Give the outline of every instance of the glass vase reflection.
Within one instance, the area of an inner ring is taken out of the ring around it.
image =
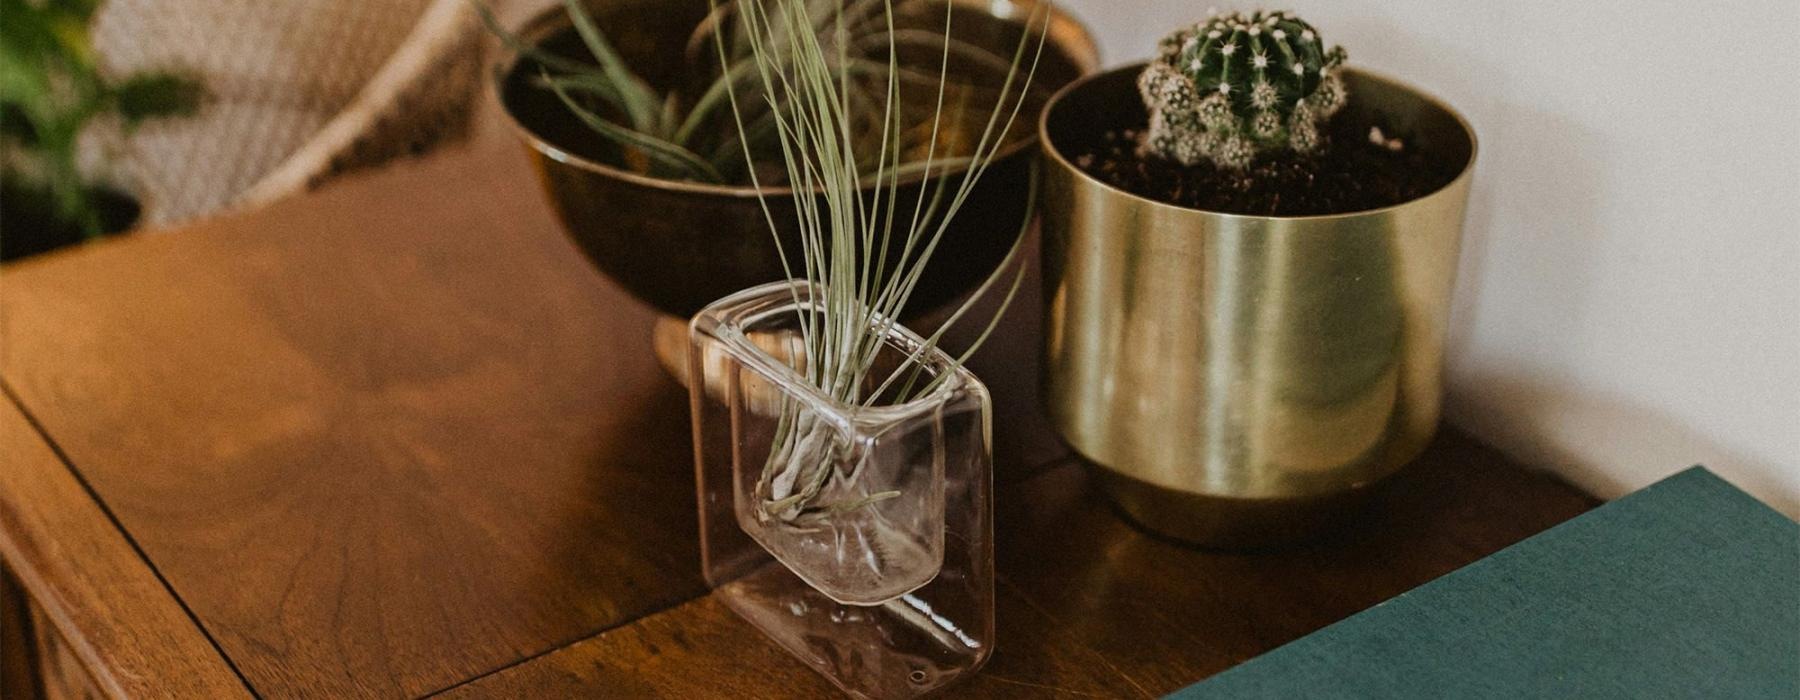
[[[690,324],[690,383],[704,576],[719,598],[781,646],[855,697],[912,698],[978,670],[992,652],[994,623],[991,491],[991,410],[986,387],[937,348],[918,353],[925,341],[911,331],[871,314],[870,324],[883,334],[860,394],[872,394],[894,372],[927,390],[904,401],[844,403],[806,381],[805,320],[819,318],[813,286],[784,282],[756,287],[702,309]]]

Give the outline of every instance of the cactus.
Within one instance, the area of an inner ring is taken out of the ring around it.
[[[1287,149],[1304,155],[1321,146],[1323,124],[1344,105],[1347,95],[1339,70],[1346,55],[1341,47],[1326,48],[1314,27],[1285,11],[1258,11],[1251,14],[1214,12],[1208,20],[1172,33],[1160,42],[1158,56],[1139,76],[1138,86],[1151,118],[1143,143],[1148,151],[1190,166],[1204,159],[1224,169],[1243,170],[1258,156]]]

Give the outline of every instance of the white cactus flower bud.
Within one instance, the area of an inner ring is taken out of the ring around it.
[[[1251,101],[1253,106],[1266,110],[1276,108],[1278,101],[1278,91],[1273,84],[1266,81],[1258,81],[1254,86],[1251,93]]]
[[[1281,117],[1277,112],[1270,110],[1265,110],[1257,113],[1252,122],[1252,128],[1257,137],[1263,139],[1272,139],[1280,137],[1283,125]]]

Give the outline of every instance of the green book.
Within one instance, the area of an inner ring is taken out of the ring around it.
[[[1529,697],[1608,698],[1683,697],[1800,699],[1800,526],[1698,466],[1551,529],[1379,605],[1169,696],[1183,700],[1210,698],[1506,698]]]

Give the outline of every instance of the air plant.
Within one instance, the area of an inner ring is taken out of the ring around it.
[[[848,89],[853,65],[830,55],[845,46],[844,0],[820,22],[818,3],[805,0],[742,0],[735,7],[749,51],[756,89],[742,100],[735,88],[726,93],[747,161],[755,157],[747,145],[754,127],[750,107],[761,105],[772,119],[792,201],[799,214],[800,250],[780,250],[787,274],[812,291],[803,303],[797,287],[794,300],[803,352],[795,367],[815,389],[847,406],[906,402],[931,393],[950,372],[924,377],[919,358],[936,348],[941,336],[1002,280],[1019,252],[1017,240],[1000,266],[947,321],[891,370],[876,372],[877,359],[947,228],[1003,145],[1026,100],[1047,33],[1035,23],[1049,12],[1040,5],[1007,65],[999,96],[976,143],[961,158],[943,159],[938,151],[940,131],[945,128],[951,48],[942,43],[924,155],[911,166],[905,163],[900,79],[891,2],[882,7],[888,45],[882,99],[873,103],[856,101]],[[854,451],[834,443],[832,430],[792,402],[781,414],[771,452],[759,480],[757,517],[804,528],[824,518],[899,495],[892,491],[827,502],[821,495],[834,475],[856,474]],[[959,365],[984,342],[1018,290],[1023,269],[1015,272],[999,308],[974,343],[953,361]],[[898,201],[900,180],[916,176],[935,182],[910,202]],[[766,199],[771,195],[753,168],[750,172],[779,249],[782,239]],[[878,127],[872,141],[856,131],[870,116]],[[949,36],[952,13],[946,5],[943,36]],[[728,61],[728,44],[716,41],[721,61]],[[897,260],[889,258],[890,242],[900,240]],[[817,32],[785,31],[795,27],[821,27]]]
[[[1315,28],[1287,11],[1216,14],[1202,23],[1173,32],[1160,42],[1158,56],[1139,76],[1139,89],[1151,119],[1143,144],[1149,151],[1188,166],[1206,160],[1222,168],[1242,170],[1259,155],[1286,150],[1305,155],[1320,147],[1322,125],[1346,103],[1347,93],[1338,71],[1346,56],[1342,47],[1327,49]]]
[[[753,86],[759,70],[752,42],[732,19],[744,15],[745,0],[717,3],[691,34],[687,59],[692,70],[713,72],[695,96],[676,90],[659,92],[629,66],[580,0],[563,0],[567,14],[593,60],[592,64],[551,53],[504,30],[482,0],[472,0],[488,29],[512,49],[537,62],[536,86],[554,93],[562,104],[597,136],[621,150],[620,166],[657,177],[717,184],[744,184],[753,164],[780,161],[775,111],[792,109],[785,96],[771,104],[746,105],[744,128],[734,129],[726,112],[729,92]],[[915,85],[935,83],[937,78],[893,59],[900,48],[940,50],[957,56],[971,67],[1005,70],[1005,60],[980,47],[942,35],[893,27],[890,0],[805,0],[805,13],[770,17],[762,28],[771,40],[785,42],[790,35],[817,38],[828,72],[843,79],[839,87],[865,154],[880,151],[877,106],[889,78]],[[899,134],[909,154],[922,150],[922,135],[910,132]],[[710,60],[703,47],[719,43],[718,66],[694,65]],[[980,91],[973,80],[950,85],[951,92]],[[856,164],[866,175],[879,165],[866,159]],[[933,114],[908,113],[920,124],[931,120]],[[746,143],[753,156],[748,162],[740,156]],[[769,56],[784,65],[789,57]]]

